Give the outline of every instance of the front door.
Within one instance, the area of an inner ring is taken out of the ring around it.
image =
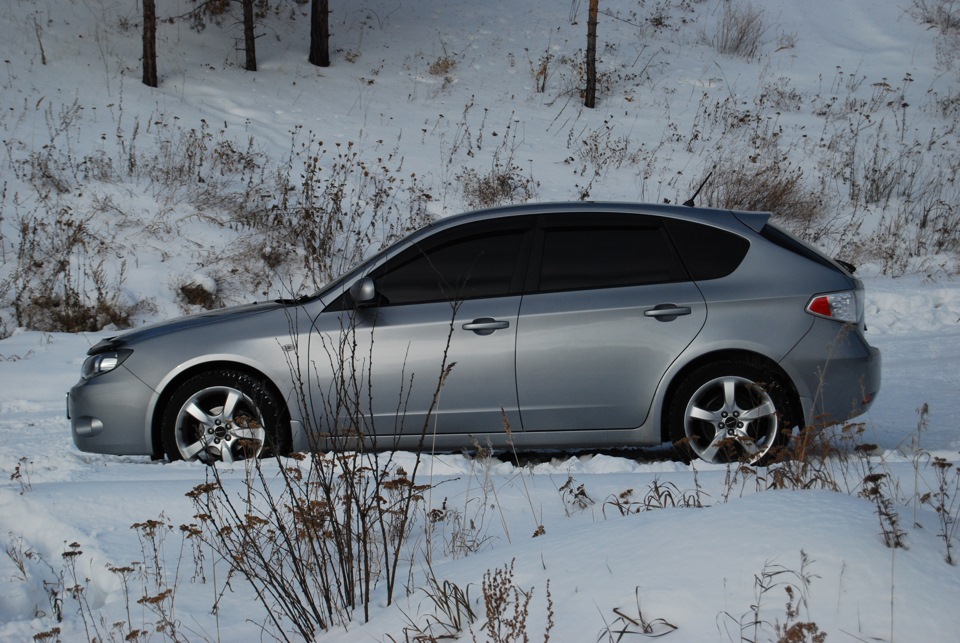
[[[352,424],[363,423],[362,432],[384,437],[427,433],[472,435],[504,431],[504,418],[513,426],[520,427],[514,364],[518,314],[532,224],[531,218],[514,218],[458,226],[435,234],[404,250],[370,273],[376,289],[375,301],[346,310],[324,312],[345,329],[339,336],[342,346],[333,365],[342,364],[340,380],[347,382],[337,397],[353,417]],[[340,426],[349,426],[342,409],[333,415],[341,417]]]

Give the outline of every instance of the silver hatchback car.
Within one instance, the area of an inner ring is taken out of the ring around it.
[[[311,297],[261,303],[186,317],[125,332],[94,345],[67,400],[74,442],[81,451],[228,462],[251,454],[350,448],[455,450],[480,445],[496,448],[551,449],[626,447],[678,443],[681,456],[714,462],[763,460],[798,427],[841,422],[867,411],[880,386],[880,354],[864,337],[863,288],[850,265],[834,261],[769,222],[770,214],[674,206],[615,203],[560,203],[504,207],[443,218],[377,254]]]

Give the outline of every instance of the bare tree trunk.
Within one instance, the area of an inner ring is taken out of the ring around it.
[[[245,69],[248,71],[257,71],[257,67],[255,45],[255,36],[254,29],[255,25],[254,18],[254,0],[242,0],[243,16],[243,27],[245,47]]]
[[[312,0],[311,10],[310,48],[308,60],[311,64],[327,68],[330,64],[329,49],[329,0]]]
[[[586,69],[587,75],[584,105],[589,108],[594,108],[596,99],[596,46],[598,15],[598,8],[599,0],[590,0],[589,9],[586,60]]]
[[[156,11],[155,0],[142,0],[143,12],[143,83],[149,87],[158,87],[156,51]]]

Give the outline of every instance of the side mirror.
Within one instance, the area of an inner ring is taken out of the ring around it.
[[[363,304],[370,303],[376,298],[376,289],[373,279],[369,277],[364,277],[353,283],[349,290],[349,295],[355,304]]]

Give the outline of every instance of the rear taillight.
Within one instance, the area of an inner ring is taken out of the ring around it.
[[[857,323],[859,319],[859,313],[858,298],[855,290],[815,295],[805,308],[807,313],[845,323]]]

